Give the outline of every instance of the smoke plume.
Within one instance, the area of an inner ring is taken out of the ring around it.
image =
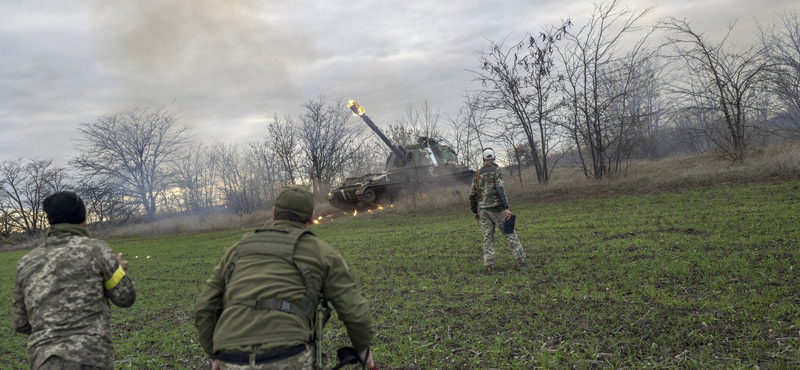
[[[125,105],[169,105],[177,99],[177,109],[190,114],[205,110],[203,117],[239,115],[260,106],[266,116],[272,115],[264,102],[272,100],[297,100],[291,77],[292,72],[315,60],[312,44],[298,29],[287,23],[286,6],[280,1],[240,0],[185,0],[165,1],[157,0],[113,1],[87,0],[96,30],[98,59],[104,67],[115,72],[125,89]]]

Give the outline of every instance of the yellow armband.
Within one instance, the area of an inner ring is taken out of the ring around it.
[[[110,290],[114,288],[121,280],[125,275],[125,271],[122,268],[122,266],[119,266],[115,273],[113,274],[111,278],[104,283],[104,286],[106,290]]]

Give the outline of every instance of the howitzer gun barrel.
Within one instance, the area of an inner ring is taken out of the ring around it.
[[[407,162],[407,153],[404,149],[393,144],[391,140],[383,134],[383,133],[365,113],[364,109],[355,101],[351,100],[347,106],[352,110],[354,114],[362,118],[364,121],[379,137],[402,162],[404,167]]]

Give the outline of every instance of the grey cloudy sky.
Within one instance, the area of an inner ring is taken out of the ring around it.
[[[78,125],[110,113],[137,107],[164,107],[180,114],[181,123],[192,127],[192,133],[202,140],[244,141],[263,137],[272,115],[300,114],[302,102],[323,95],[358,100],[380,126],[396,121],[408,104],[420,105],[424,99],[443,113],[455,115],[465,90],[478,88],[469,69],[479,68],[473,53],[509,35],[509,41],[518,41],[527,31],[536,32],[542,26],[570,16],[579,26],[594,7],[590,1],[562,0],[433,1],[429,0],[377,1],[165,0],[110,1],[102,0],[3,0],[0,6],[0,161],[26,157],[53,158],[62,166],[74,153],[72,138],[78,137]],[[718,31],[737,18],[737,38],[751,39],[757,21],[764,24],[794,4],[794,0],[754,1],[741,0],[671,1],[629,1],[630,6],[639,10],[657,5],[643,26],[668,15],[688,19],[700,30]]]

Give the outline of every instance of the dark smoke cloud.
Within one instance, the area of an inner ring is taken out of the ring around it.
[[[297,100],[297,92],[292,80],[293,69],[311,63],[316,58],[311,41],[298,28],[286,22],[284,3],[253,0],[181,0],[175,1],[139,0],[122,2],[112,1],[87,1],[96,33],[98,58],[102,66],[116,73],[124,87],[123,108],[129,108],[132,103],[147,106],[171,105],[173,100],[188,119],[213,116],[220,117],[254,109],[268,100]]]

